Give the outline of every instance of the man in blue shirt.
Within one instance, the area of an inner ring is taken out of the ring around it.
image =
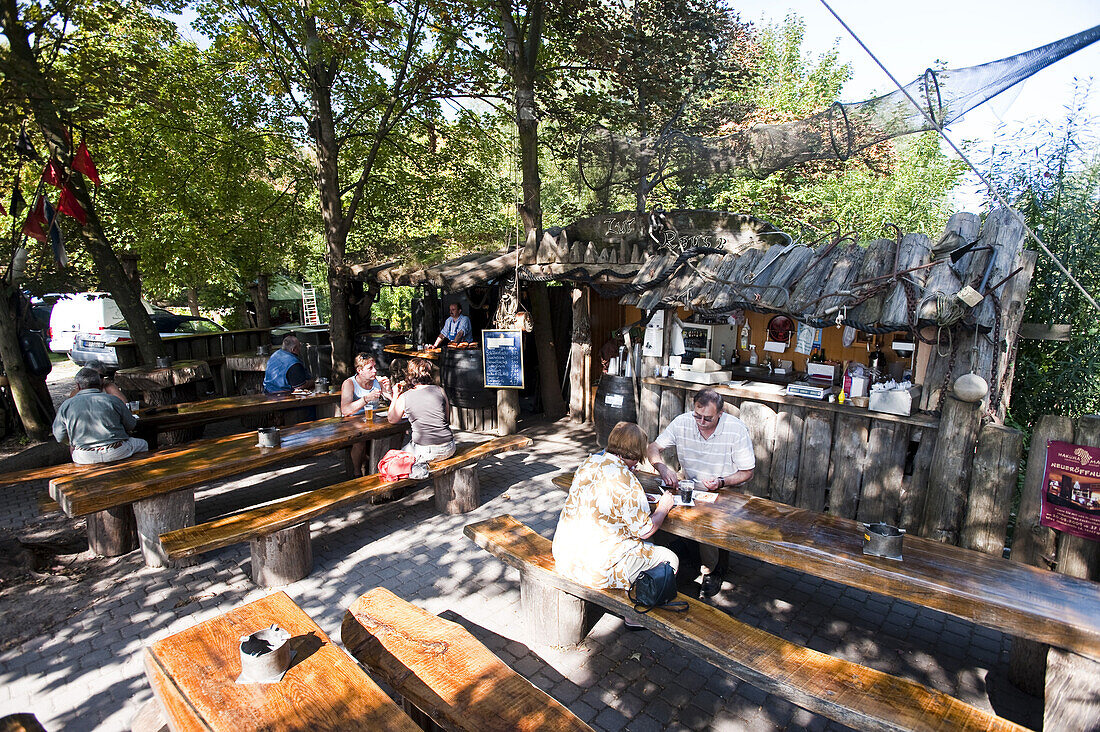
[[[115,462],[148,449],[147,441],[128,435],[136,426],[137,420],[124,401],[103,392],[101,375],[95,369],[84,367],[76,373],[75,380],[78,390],[76,395],[65,401],[58,410],[52,426],[54,436],[60,444],[69,443],[73,462],[79,464],[94,464]]]
[[[264,393],[272,394],[289,392],[297,388],[313,388],[313,378],[306,369],[301,360],[301,342],[292,334],[284,337],[281,348],[271,355],[266,365],[263,386]]]
[[[472,341],[472,325],[468,316],[461,313],[461,306],[457,303],[451,303],[449,307],[450,315],[445,321],[439,336],[432,347],[439,347],[444,340],[459,343]]]

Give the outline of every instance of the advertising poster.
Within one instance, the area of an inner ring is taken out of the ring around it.
[[[1100,448],[1087,447],[1058,441],[1049,441],[1047,445],[1046,466],[1042,488],[1042,498],[1040,522],[1043,526],[1095,541],[1100,541]]]

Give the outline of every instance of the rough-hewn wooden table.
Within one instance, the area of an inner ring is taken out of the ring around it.
[[[173,731],[249,732],[253,730],[375,730],[419,732],[419,728],[356,663],[342,651],[326,635],[284,592],[277,592],[147,646],[144,656],[146,674]],[[270,626],[274,622],[291,634],[291,647],[296,653],[285,676],[276,684],[236,684],[241,668],[239,646],[241,637]]]
[[[361,417],[333,417],[280,430],[281,446],[276,448],[258,447],[255,432],[196,441],[177,449],[153,453],[146,457],[103,466],[52,479],[49,485],[49,492],[69,517],[88,515],[89,546],[98,554],[113,556],[133,550],[135,536],[139,539],[148,566],[167,566],[167,560],[160,545],[159,534],[195,524],[194,489],[205,482],[222,479],[288,461],[342,449],[357,443],[403,433],[407,423],[393,425],[383,420],[367,421]]]
[[[1039,569],[986,554],[909,535],[904,538],[902,561],[862,554],[862,523],[725,490],[710,504],[697,501],[694,508],[674,508],[660,527],[663,531],[864,590],[879,593],[951,614],[975,623],[1100,659],[1100,584]],[[659,479],[655,474],[637,474],[648,492],[658,492]],[[572,474],[556,476],[553,483],[568,490]]]
[[[162,406],[196,401],[199,396],[197,383],[214,379],[211,369],[205,361],[174,361],[169,367],[142,366],[119,370],[114,375],[115,384],[128,394],[140,391],[144,402],[147,406]],[[201,425],[184,429],[166,431],[163,435],[162,442],[167,445],[179,444],[201,436],[202,430]]]
[[[244,417],[263,416],[286,410],[313,407],[339,403],[341,395],[337,392],[304,395],[284,394],[258,394],[224,397],[181,404],[145,408],[138,412],[139,421],[136,433],[150,442],[151,447],[155,446],[158,432],[202,425]]]
[[[278,350],[274,348],[271,352],[259,355],[256,351],[226,354],[226,367],[229,373],[229,378],[238,394],[253,394],[262,392],[263,376],[272,351]]]

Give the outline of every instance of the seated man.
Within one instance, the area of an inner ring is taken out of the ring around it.
[[[662,461],[661,450],[674,446],[685,478],[695,481],[697,489],[712,491],[745,483],[752,478],[755,465],[755,456],[748,430],[741,420],[723,412],[721,396],[712,388],[704,388],[694,396],[692,412],[677,416],[647,449],[647,458],[667,485],[676,486],[679,477]],[[710,573],[703,577],[702,594],[709,598],[720,591],[723,576],[728,565],[728,553],[709,546],[700,546],[703,563],[712,568]]]
[[[460,343],[472,341],[472,325],[468,316],[461,313],[461,306],[457,303],[450,303],[449,308],[450,316],[445,321],[442,329],[432,347],[438,347],[445,341]]]
[[[103,392],[101,374],[94,369],[85,367],[77,372],[75,379],[78,390],[76,394],[61,405],[53,423],[53,434],[59,443],[70,443],[73,462],[79,464],[93,464],[114,462],[148,450],[148,443],[143,439],[130,437],[128,433],[137,425],[137,418],[132,414],[124,401]]]
[[[263,386],[263,392],[269,394],[286,393],[298,388],[311,389],[314,383],[313,378],[306,369],[301,359],[301,343],[296,336],[290,334],[284,337],[280,350],[271,355],[266,365]]]

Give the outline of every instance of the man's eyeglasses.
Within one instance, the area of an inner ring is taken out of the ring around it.
[[[703,423],[704,424],[708,424],[713,422],[717,419],[718,415],[706,416],[693,412],[692,415],[695,420]]]

